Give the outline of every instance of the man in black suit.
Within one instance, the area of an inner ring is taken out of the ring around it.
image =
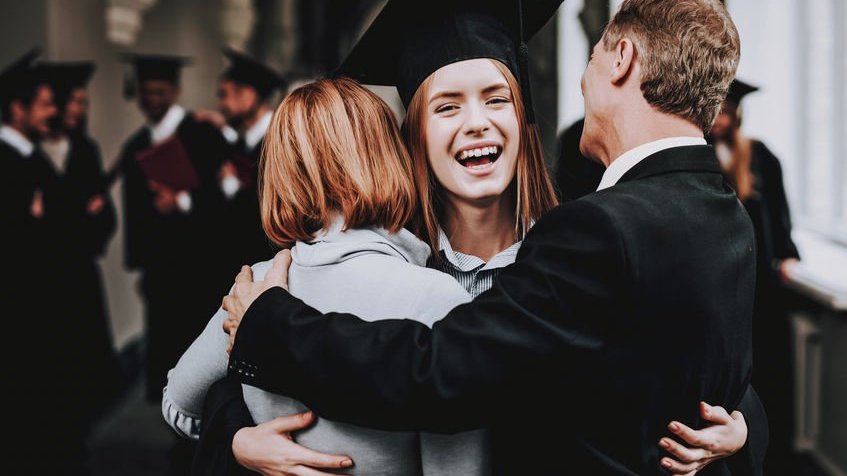
[[[504,474],[667,474],[657,441],[665,434],[667,421],[677,420],[695,428],[703,423],[695,401],[708,401],[735,409],[747,389],[751,372],[750,326],[755,275],[754,233],[748,217],[722,176],[713,151],[703,139],[734,76],[739,56],[739,37],[723,5],[711,0],[626,0],[605,31],[582,78],[587,116],[580,151],[608,166],[597,192],[559,207],[537,222],[527,235],[514,265],[504,270],[491,290],[453,311],[429,329],[408,319],[367,323],[347,314],[321,314],[284,291],[284,278],[252,283],[248,270],[239,275],[234,295],[224,301],[231,318],[228,331],[237,333],[229,367],[243,382],[297,398],[323,417],[385,429],[451,432],[485,426],[494,429],[496,467]],[[727,474],[726,462],[711,463],[701,474]]]

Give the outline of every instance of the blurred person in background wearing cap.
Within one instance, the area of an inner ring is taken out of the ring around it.
[[[141,271],[141,290],[145,301],[146,347],[146,395],[149,402],[159,403],[166,380],[166,374],[195,337],[200,333],[208,318],[220,306],[220,291],[227,292],[218,278],[223,266],[220,260],[211,259],[204,252],[220,248],[220,238],[217,228],[224,200],[217,173],[228,156],[229,147],[218,129],[205,122],[197,121],[191,113],[178,104],[181,70],[188,60],[177,56],[131,54],[123,58],[133,65],[139,107],[147,122],[124,143],[119,160],[123,176],[123,197],[125,232],[124,260],[127,269]],[[197,179],[194,189],[176,190],[162,183],[167,177],[154,180],[145,174],[138,158],[155,156],[161,161],[188,161]],[[178,472],[187,471],[191,447],[179,439],[172,455]],[[187,283],[182,274],[185,269],[195,269],[204,276],[203,280]]]
[[[424,36],[424,41],[416,45],[415,53],[405,56],[414,58],[411,62],[400,65],[393,63],[393,57],[375,54],[373,49],[384,49],[391,40],[391,34],[397,37],[396,30],[386,36],[384,31],[375,34],[369,30],[356,48],[371,49],[365,52],[355,50],[341,70],[366,83],[386,84],[376,81],[394,81],[387,84],[397,84],[404,102],[410,107],[404,128],[413,156],[417,159],[416,166],[420,185],[422,176],[431,183],[437,181],[439,187],[445,187],[437,190],[441,201],[435,200],[425,190],[423,194],[424,208],[428,204],[437,210],[436,219],[448,217],[446,223],[450,224],[450,208],[461,202],[472,203],[476,201],[483,203],[491,200],[484,197],[497,197],[501,204],[509,203],[509,194],[504,194],[504,188],[492,195],[488,195],[502,183],[509,184],[515,176],[514,157],[516,143],[521,143],[526,148],[532,150],[532,141],[521,133],[521,140],[517,141],[513,131],[510,132],[509,110],[514,111],[522,101],[518,94],[505,94],[505,86],[491,87],[500,81],[506,83],[508,78],[518,76],[514,58],[510,61],[508,57],[503,58],[502,48],[494,47],[494,50],[468,52],[461,48],[456,49],[444,48],[452,54],[463,57],[447,58],[440,54],[431,51],[440,51],[437,46],[430,48],[426,47],[427,42],[439,44],[434,38],[439,40],[446,37],[440,29],[434,29]],[[491,239],[491,224],[496,222],[489,219],[485,222],[478,223],[479,230],[487,230],[489,236],[483,237],[482,241],[476,240],[476,249],[492,248],[496,246],[496,240]],[[279,373],[280,382],[268,382],[272,377],[270,372],[262,383],[267,385],[269,389],[277,388],[281,390],[287,388],[285,373]],[[470,31],[475,33],[497,31],[501,27],[496,23],[481,23],[470,27]],[[387,78],[380,76],[386,74],[376,69],[375,62],[386,66],[381,67],[390,71],[395,67],[405,72],[405,76],[398,78],[391,77]],[[289,459],[296,461],[299,457],[303,465],[310,465],[309,458],[314,456],[301,451],[289,453]],[[389,4],[375,23],[371,28],[384,28],[393,21],[383,19],[393,4]],[[493,44],[487,42],[491,37],[484,35],[462,45],[466,49],[468,44],[484,45],[481,50]],[[390,428],[394,423],[386,422],[379,417],[370,421],[361,415],[355,419],[362,424],[375,424],[378,419],[380,424]],[[370,70],[366,72],[357,71],[350,65],[358,60],[367,62]],[[522,215],[515,216],[515,203],[521,200],[512,201],[511,216],[512,227],[517,222],[520,230]],[[489,63],[492,71],[501,75],[499,80],[491,84],[483,84],[491,78],[487,70]],[[484,290],[486,286],[472,278],[466,281],[461,276],[457,276],[463,283],[467,282],[479,289]],[[499,67],[499,62],[488,62],[467,58],[494,58],[511,67]],[[239,450],[250,451],[249,446],[236,443],[233,446],[238,458]],[[440,160],[442,155],[441,147],[446,145],[449,150],[450,160]],[[443,455],[435,454],[428,455],[436,460],[440,457],[449,458],[449,448],[445,447]],[[237,428],[230,427],[219,431],[222,435],[229,432],[230,439]],[[477,154],[473,146],[469,149],[460,147],[461,143],[468,145],[474,145],[474,140],[481,152]],[[226,404],[226,397],[210,394],[210,398]],[[461,128],[457,128],[455,133],[450,132],[450,123],[463,124]],[[526,128],[524,121],[516,119],[514,125],[519,129]],[[421,421],[428,415],[413,423],[427,429],[429,423]],[[242,370],[253,375],[251,363],[247,362]],[[444,235],[437,223],[433,225],[439,239]],[[440,240],[432,248],[443,251],[444,240]],[[299,421],[291,419],[289,430],[297,429]],[[398,418],[408,422],[415,417],[409,413]],[[508,462],[513,459],[504,455],[507,451],[495,452],[495,456],[503,456]],[[461,170],[472,176],[486,177],[484,179],[467,179]],[[410,27],[394,18],[393,23],[407,29]],[[523,460],[519,462],[529,465],[545,463],[541,462]],[[419,92],[431,87],[431,97],[427,98],[425,93]],[[501,438],[509,438],[510,432],[498,432]],[[502,430],[506,423],[500,421],[494,428]],[[290,474],[295,474],[302,469],[295,467],[289,469]],[[384,381],[380,380],[380,384],[393,385],[391,378]],[[521,172],[526,179],[526,169],[518,173],[518,184],[520,184]],[[267,430],[268,435],[281,430],[278,428]],[[706,461],[694,461],[698,468],[702,466]],[[474,234],[465,229],[464,239]],[[527,189],[518,185],[518,190],[527,194]],[[695,448],[694,454],[704,454],[700,448]],[[459,140],[453,139],[443,143],[451,134]],[[503,174],[497,173],[510,168],[512,172]],[[418,88],[423,82],[427,82],[427,88]],[[215,411],[214,402],[206,408]],[[320,414],[322,406],[315,406],[315,410]],[[462,362],[453,362],[457,367],[462,368]],[[729,416],[724,413],[725,423],[730,421]],[[698,401],[692,396],[690,400],[692,405]],[[431,172],[426,166],[427,162],[433,167]],[[428,238],[428,234],[426,229],[421,235]],[[717,410],[712,408],[712,416],[716,416]],[[519,457],[515,457],[513,464],[518,464]],[[466,154],[467,150],[474,152],[473,156]],[[456,422],[444,423],[444,428]],[[456,168],[450,167],[452,162],[457,163]],[[503,175],[507,179],[504,183],[500,179]],[[567,464],[563,464],[562,471],[566,471]],[[499,5],[517,5],[504,2]],[[543,7],[531,13],[538,14]],[[517,90],[509,84],[508,90]],[[615,430],[610,427],[609,434],[613,434]],[[290,445],[281,438],[280,443]],[[237,360],[234,369],[240,368]],[[256,431],[264,431],[260,425]],[[230,410],[222,410],[219,406],[218,411],[226,412]],[[425,121],[426,128],[423,127],[421,120]],[[525,148],[518,156],[527,152]],[[278,474],[289,474],[283,470]],[[512,234],[521,232],[513,229]],[[475,261],[465,259],[465,263]],[[515,44],[507,40],[506,44]],[[466,74],[472,70],[475,74]],[[530,159],[530,168],[534,165]],[[657,434],[655,442],[660,440]],[[385,22],[380,24],[380,17]],[[436,69],[436,74],[429,76]],[[658,446],[653,452],[658,453]],[[497,142],[498,136],[502,145]],[[532,177],[528,184],[532,185]],[[515,466],[514,471],[520,471]],[[679,469],[680,472],[690,472]],[[247,342],[246,347],[252,346]],[[531,203],[524,200],[524,204]],[[421,133],[426,129],[426,134]],[[702,458],[708,460],[712,458]]]
[[[753,316],[753,340],[754,364],[753,381],[768,415],[770,426],[770,445],[765,461],[765,474],[794,474],[793,426],[794,412],[790,325],[787,309],[789,302],[784,284],[791,267],[799,261],[799,254],[791,236],[791,219],[779,160],[764,143],[742,133],[742,98],[760,88],[736,79],[732,84],[710,133],[710,140],[714,145],[723,170],[749,214],[756,233],[757,255],[757,270],[756,293]]]
[[[114,348],[98,259],[102,257],[116,229],[116,214],[110,195],[106,190],[104,172],[99,147],[86,131],[89,102],[87,86],[96,66],[89,62],[45,62],[38,65],[44,71],[53,92],[58,113],[50,122],[50,132],[41,142],[41,148],[49,159],[53,206],[47,217],[55,236],[63,236],[63,253],[56,267],[67,294],[62,305],[72,310],[77,317],[69,322],[71,334],[80,336],[66,357],[75,362],[77,375],[70,377],[78,402],[77,412],[89,422],[116,396],[122,385],[121,369]]]
[[[64,298],[49,299],[20,283],[39,282],[47,289],[60,290],[69,286],[60,278],[66,243],[74,237],[58,234],[51,224],[61,200],[52,184],[52,167],[39,146],[39,141],[50,133],[50,122],[57,112],[45,70],[33,64],[40,54],[34,49],[0,72],[0,113],[3,123],[0,127],[0,163],[4,178],[0,186],[2,197],[0,225],[4,233],[2,263],[14,272],[14,277],[4,275],[1,288],[4,302],[22,302],[26,313],[10,320],[10,344],[5,346],[4,358],[5,398],[16,406],[9,411],[8,425],[15,430],[6,449],[11,456],[3,465],[10,474],[85,474],[85,451],[81,421],[76,413],[78,400],[68,395],[68,377],[76,364],[68,361],[69,346],[74,344],[67,333],[73,328],[78,309],[64,308]],[[33,356],[33,352],[51,348],[49,356]]]
[[[233,147],[232,158],[222,165],[219,176],[226,199],[219,232],[224,234],[222,256],[226,261],[223,285],[228,286],[231,281],[232,273],[237,271],[242,264],[269,260],[273,255],[273,249],[261,225],[258,191],[258,165],[266,131],[270,124],[273,113],[271,102],[275,92],[286,87],[286,81],[281,75],[266,65],[242,53],[226,48],[224,53],[231,63],[218,80],[218,108],[226,123],[221,125],[224,135]]]
[[[76,432],[73,439],[82,441],[88,434],[95,419],[118,394],[122,383],[121,370],[113,344],[98,261],[116,229],[116,215],[111,199],[105,189],[105,180],[99,148],[86,132],[88,101],[86,86],[96,67],[90,62],[44,62],[38,64],[53,92],[58,112],[50,121],[50,131],[39,144],[49,163],[45,184],[45,222],[50,236],[60,237],[62,247],[51,267],[59,298],[57,310],[50,322],[62,329],[63,340],[60,352],[68,366],[57,385],[63,395],[62,401],[68,424]]]

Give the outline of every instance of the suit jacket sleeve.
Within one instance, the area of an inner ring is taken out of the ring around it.
[[[470,304],[460,305],[430,329],[412,320],[390,320],[367,323],[349,314],[322,314],[277,287],[259,297],[244,316],[230,360],[230,374],[238,374],[244,382],[300,399],[323,417],[382,429],[454,432],[488,425],[498,412],[524,402],[530,405],[531,395],[543,390],[545,385],[569,385],[576,376],[592,371],[584,362],[603,350],[604,332],[625,270],[622,243],[610,217],[596,205],[578,200],[552,211],[538,222],[523,243],[516,263],[504,270],[493,287]]]
[[[762,476],[762,466],[769,440],[769,428],[764,408],[757,394],[751,385],[749,386],[737,408],[743,414],[748,430],[748,436],[744,447],[737,453],[727,458],[727,465],[733,476]]]

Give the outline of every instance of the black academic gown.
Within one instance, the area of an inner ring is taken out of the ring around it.
[[[223,197],[216,174],[227,155],[228,147],[219,131],[209,124],[196,121],[188,112],[175,133],[184,145],[201,185],[191,192],[192,206],[188,214],[176,209],[171,214],[160,214],[154,205],[154,194],[149,190],[146,178],[135,160],[136,154],[152,146],[148,128],[137,131],[124,145],[120,158],[124,180],[123,188],[125,231],[125,263],[128,268],[142,272],[142,287],[146,308],[147,396],[151,401],[160,402],[167,371],[175,365],[179,357],[202,330],[204,325],[220,305],[221,298],[229,289],[220,289],[221,245],[220,221]]]
[[[0,187],[2,191],[2,228],[4,233],[2,295],[11,308],[26,309],[26,316],[18,315],[9,319],[7,333],[9,338],[4,355],[5,398],[26,406],[7,411],[9,428],[16,428],[8,453],[15,456],[8,460],[5,467],[14,474],[58,473],[77,474],[83,471],[85,419],[77,406],[79,402],[73,386],[74,369],[78,362],[70,362],[74,346],[86,344],[77,341],[71,333],[77,320],[86,320],[88,316],[65,304],[67,282],[64,278],[65,237],[58,234],[52,220],[57,210],[52,198],[55,191],[55,177],[47,158],[36,148],[30,156],[26,157],[0,140],[0,166],[4,172]],[[42,216],[38,219],[32,215],[31,208],[35,191],[42,195]],[[45,289],[52,294],[48,300],[44,295]],[[39,354],[45,349],[51,349],[46,355]],[[52,457],[44,461],[44,454]]]
[[[238,168],[242,186],[232,198],[226,200],[224,205],[222,233],[224,233],[226,241],[222,250],[228,262],[222,279],[224,287],[230,285],[242,265],[249,265],[274,258],[274,250],[265,234],[261,224],[260,207],[258,192],[258,168],[263,140],[249,151],[240,141],[232,146],[232,160],[239,163]]]
[[[789,296],[781,281],[778,269],[780,261],[789,258],[799,258],[798,250],[791,237],[791,220],[783,182],[781,167],[777,158],[761,141],[752,140],[751,171],[754,177],[754,192],[744,202],[755,229],[757,244],[757,279],[753,318],[754,369],[753,382],[768,413],[771,431],[771,443],[766,462],[767,474],[789,474],[792,469],[786,469],[791,463],[794,411],[790,324],[788,312]]]
[[[656,443],[674,418],[695,427],[702,426],[697,403],[702,400],[734,409],[740,403],[752,376],[751,322],[755,276],[755,237],[749,218],[722,177],[711,146],[672,148],[652,155],[628,171],[616,186],[558,207],[540,219],[526,236],[515,263],[504,270],[492,288],[469,304],[459,306],[430,329],[412,320],[390,320],[368,323],[346,314],[323,315],[276,287],[255,300],[242,321],[230,361],[230,372],[246,383],[297,398],[323,417],[382,429],[451,432],[484,426],[493,429],[495,465],[502,474],[665,474],[658,464],[662,454]],[[728,474],[726,461],[711,464],[702,474]]]
[[[45,196],[45,220],[57,247],[56,260],[52,268],[59,283],[58,293],[62,294],[61,307],[56,310],[55,319],[66,326],[66,361],[73,364],[67,370],[68,389],[67,398],[75,400],[74,409],[86,425],[116,395],[122,383],[122,376],[113,341],[100,268],[98,263],[116,229],[116,214],[112,200],[106,189],[100,149],[91,138],[81,134],[73,134],[69,137],[70,146],[64,170],[58,170],[48,161]],[[104,205],[98,213],[91,214],[86,211],[90,199],[98,195],[104,198]]]

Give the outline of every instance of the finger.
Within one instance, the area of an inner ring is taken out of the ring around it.
[[[226,319],[223,324],[223,330],[228,334],[232,334],[234,330],[236,330],[238,326],[238,322],[233,319]]]
[[[662,438],[660,441],[659,446],[666,451],[677,460],[682,463],[691,463],[696,462],[709,456],[709,455],[705,450],[698,448],[688,448],[670,438]]]
[[[310,410],[305,412],[277,417],[268,422],[268,427],[273,431],[277,433],[289,433],[306,428],[314,421],[314,414]]]
[[[687,464],[681,463],[671,458],[665,457],[661,459],[661,466],[674,475],[682,476],[680,475],[692,474],[699,469],[699,465],[696,463],[691,463]]]
[[[704,419],[711,422],[721,424],[727,424],[732,422],[732,419],[723,407],[719,406],[711,406],[705,402],[701,402],[700,409],[701,414]]]
[[[706,448],[708,449],[710,442],[707,442],[701,433],[692,429],[684,424],[675,421],[668,424],[668,429],[683,440],[687,444],[694,447]]]
[[[731,417],[731,418],[737,422],[743,422],[747,423],[742,413],[741,412],[736,410],[732,412]]]
[[[234,344],[236,333],[232,332],[229,337],[228,344],[226,350],[227,354],[230,354],[234,346]]]
[[[253,278],[252,269],[248,266],[244,264],[235,279],[235,283],[253,283]]]
[[[333,455],[321,453],[292,442],[290,449],[290,457],[293,462],[299,465],[306,466],[310,468],[350,468],[354,463],[350,457],[342,455]]]
[[[229,313],[233,312],[235,309],[234,305],[236,301],[234,297],[229,295],[223,298],[222,303],[222,308]]]
[[[265,281],[273,285],[277,285],[287,289],[287,279],[288,269],[292,260],[290,250],[286,249],[277,253],[273,259],[272,265],[265,276]]]

